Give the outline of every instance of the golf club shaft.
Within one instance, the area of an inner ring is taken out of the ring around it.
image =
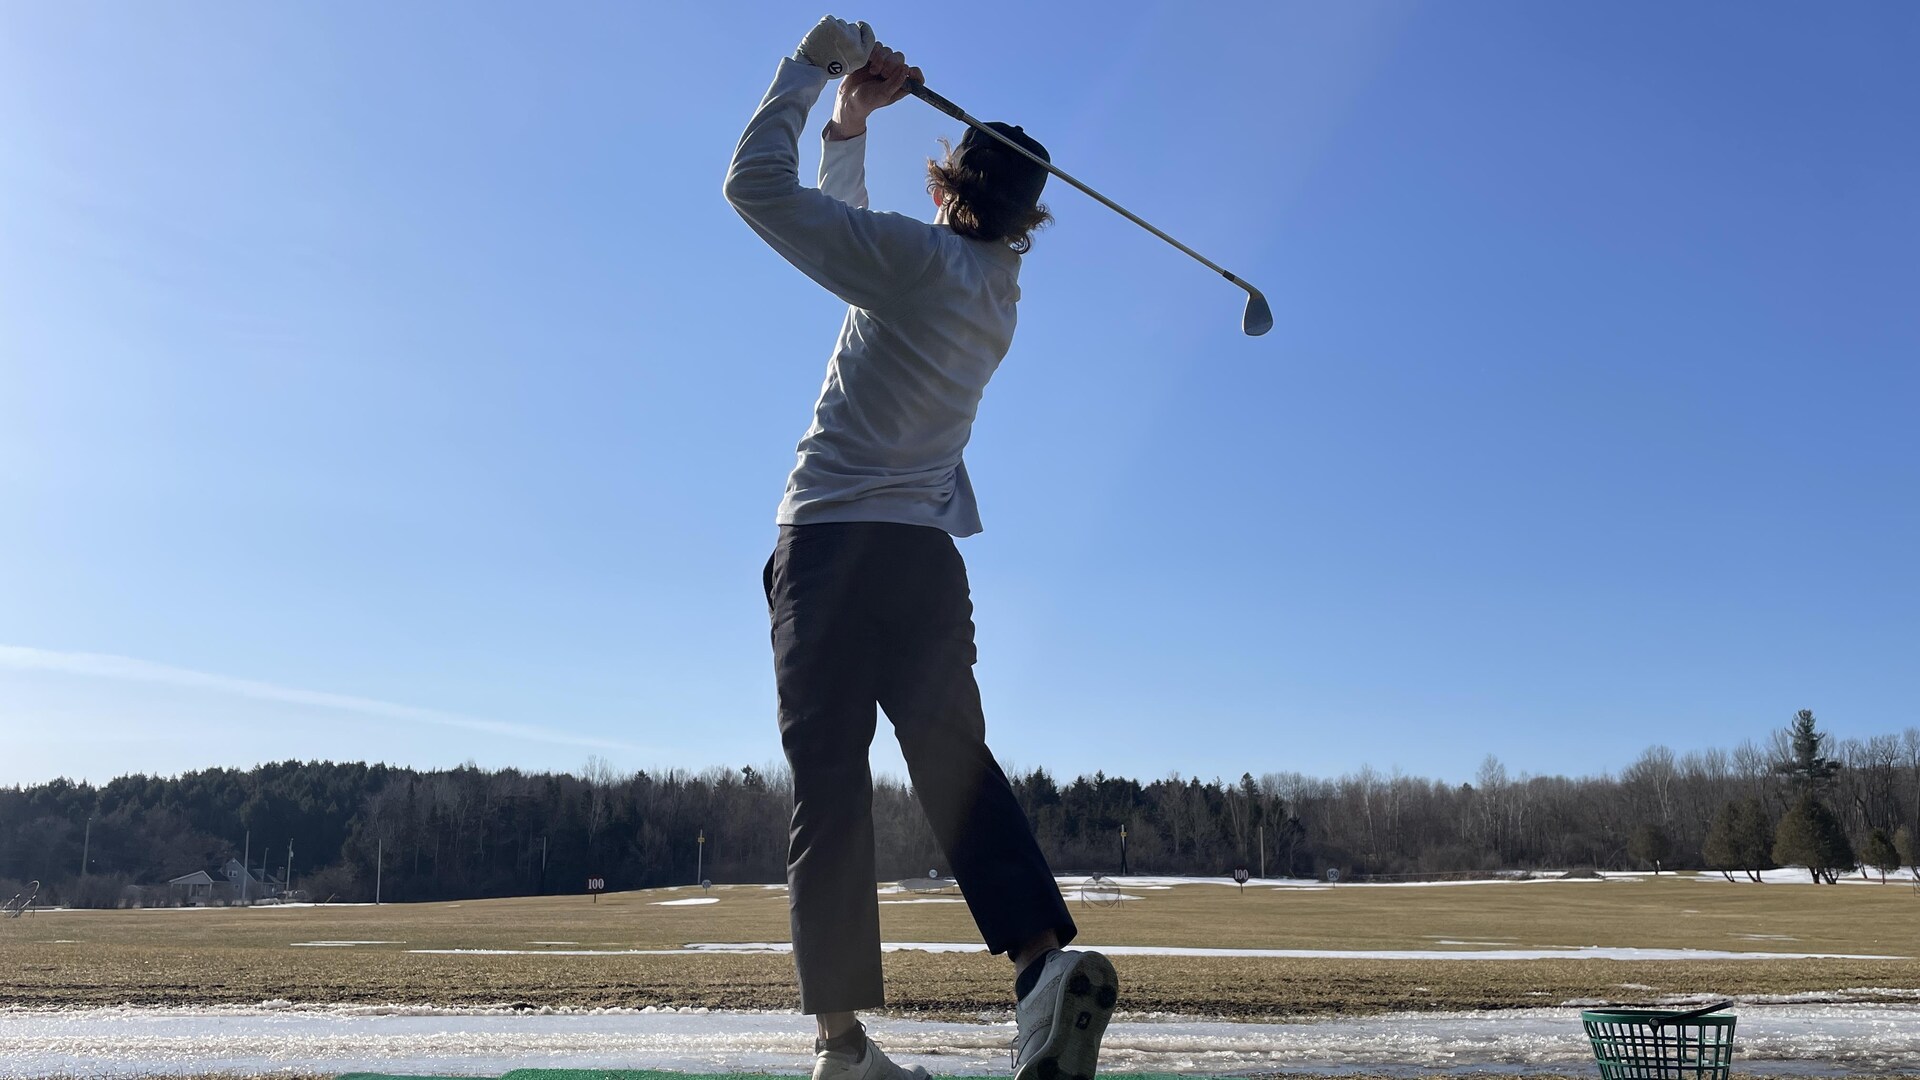
[[[1235,275],[1052,164],[974,118],[961,108],[916,80],[908,80],[907,91],[942,112],[999,141],[1085,193],[1251,293],[1256,290]]]

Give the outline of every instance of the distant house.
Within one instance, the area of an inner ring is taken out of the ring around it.
[[[237,860],[228,859],[223,871],[236,900],[277,899],[285,885],[277,879],[263,875],[260,871],[244,866]]]
[[[284,882],[242,865],[238,860],[229,859],[221,870],[219,878],[204,869],[171,879],[167,886],[169,901],[190,905],[217,905],[279,900],[285,891]]]
[[[212,901],[214,890],[220,885],[207,871],[201,870],[168,880],[168,889],[172,898],[188,904],[204,904]]]

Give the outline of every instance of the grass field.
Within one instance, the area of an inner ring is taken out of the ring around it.
[[[1252,948],[1472,950],[1492,946],[1608,946],[1895,955],[1893,960],[1417,960],[1139,956],[1120,957],[1125,1009],[1243,1018],[1554,1005],[1576,999],[1647,1001],[1674,994],[1760,995],[1880,988],[1887,992],[1920,989],[1920,897],[1907,887],[1724,884],[1718,879],[1665,876],[1590,882],[1554,881],[1411,888],[1246,889],[1205,884],[1128,891],[1141,898],[1103,907],[1072,904],[1084,944]],[[280,997],[298,1002],[789,1008],[795,1004],[790,957],[782,955],[561,955],[562,951],[675,948],[693,942],[788,941],[787,894],[777,887],[721,886],[710,905],[661,905],[702,895],[694,888],[613,894],[412,905],[45,912],[0,924],[0,1005],[247,1004]],[[908,951],[886,956],[891,1011],[956,1018],[1007,1010],[1011,969],[1002,958]],[[891,942],[978,941],[963,904],[884,903],[883,936]],[[420,948],[517,950],[507,955],[419,953]]]

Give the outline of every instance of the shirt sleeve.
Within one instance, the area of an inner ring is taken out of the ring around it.
[[[865,209],[869,206],[864,174],[864,150],[867,136],[864,132],[854,138],[842,140],[824,140],[819,171],[819,189],[827,195],[855,208]]]
[[[864,165],[843,180],[840,174],[847,150],[839,150],[831,162],[823,152],[822,172],[840,192],[858,186],[859,205],[798,183],[798,139],[808,112],[827,82],[825,71],[811,64],[784,59],[770,89],[750,121],[736,149],[724,185],[725,196],[736,211],[778,254],[850,305],[870,310],[881,309],[913,287],[926,272],[939,250],[937,227],[903,215],[865,210]]]

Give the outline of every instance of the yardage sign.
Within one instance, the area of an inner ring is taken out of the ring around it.
[[[594,897],[594,902],[597,903],[597,897],[599,893],[605,889],[605,879],[602,877],[591,877],[587,879],[587,889]]]
[[[1249,879],[1250,875],[1248,870],[1244,867],[1239,867],[1234,870],[1232,874],[1233,879],[1240,888],[1241,892],[1244,893],[1244,885]]]

